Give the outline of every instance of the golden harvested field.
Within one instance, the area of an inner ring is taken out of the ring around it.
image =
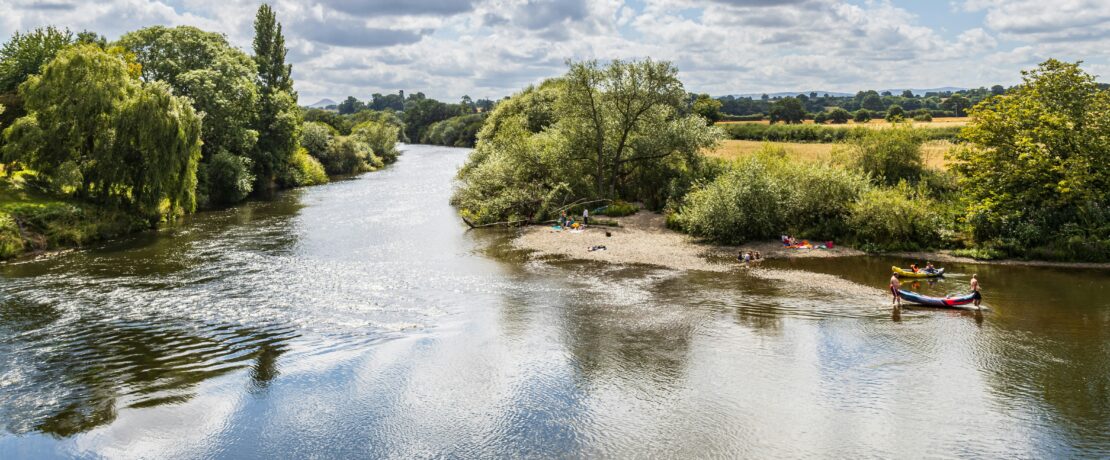
[[[913,126],[923,128],[936,128],[966,126],[970,120],[970,117],[948,117],[944,118],[935,118],[930,122],[911,122]],[[883,128],[888,127],[892,124],[883,119],[873,119],[866,123],[858,123],[850,120],[847,124],[841,125],[826,124],[826,126],[835,127],[847,127],[862,126],[870,128]],[[769,124],[768,120],[760,121],[726,121],[718,122],[718,124]],[[802,124],[814,124],[813,120],[805,120]]]
[[[714,150],[707,152],[708,156],[732,160],[744,158],[759,150],[765,143],[786,148],[795,160],[809,162],[819,161],[831,159],[834,150],[847,148],[844,144],[830,143],[803,143],[769,142],[742,140],[725,140]],[[954,145],[947,141],[930,141],[923,146],[923,156],[927,167],[944,169],[948,166],[943,156]]]

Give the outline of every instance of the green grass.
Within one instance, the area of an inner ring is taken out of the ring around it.
[[[62,197],[56,197],[35,193],[24,188],[19,176],[0,180],[0,259],[7,259],[29,251],[55,249],[77,246],[149,228],[148,222],[122,211],[93,205]]]

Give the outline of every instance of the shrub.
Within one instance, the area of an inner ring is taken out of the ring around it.
[[[296,151],[290,161],[289,167],[284,170],[282,175],[279,180],[284,187],[288,187],[305,186],[323,184],[328,182],[328,177],[322,164],[313,156],[309,155],[306,149],[302,147]]]
[[[827,120],[828,118],[826,112],[821,111],[823,112],[818,112],[813,118],[814,122],[817,124],[824,124]]]
[[[905,113],[904,109],[900,106],[896,104],[892,104],[888,109],[886,114],[884,118],[889,122],[899,122],[905,120]]]
[[[842,108],[836,108],[829,112],[828,117],[831,123],[836,124],[844,124],[848,122],[852,115],[846,110]]]
[[[865,123],[870,121],[873,117],[872,113],[866,109],[859,109],[854,116],[854,121],[858,123]]]
[[[870,175],[881,183],[895,184],[903,180],[917,182],[924,168],[921,151],[925,138],[920,131],[904,125],[883,129],[871,129],[851,139],[849,152],[851,165]]]
[[[939,205],[921,189],[913,189],[905,181],[892,188],[875,188],[866,192],[851,206],[849,222],[853,230],[855,241],[868,247],[887,250],[909,250],[934,247],[940,242],[940,231],[943,222],[942,213],[938,211]]]
[[[307,150],[308,154],[321,159],[325,154],[328,146],[333,136],[338,135],[335,128],[321,122],[306,122],[303,126],[300,141],[300,145]]]
[[[635,214],[639,209],[637,206],[623,201],[617,200],[605,207],[599,214],[614,217],[621,217]]]
[[[251,162],[248,158],[242,157],[224,151],[214,155],[206,164],[202,162],[198,170],[198,202],[210,205],[223,205],[236,203],[246,198],[252,191],[255,177],[251,172]],[[199,190],[206,191],[202,196]]]
[[[368,146],[371,152],[380,159],[382,163],[391,163],[395,161],[399,155],[399,153],[396,147],[398,137],[401,131],[399,127],[378,121],[368,121],[353,127],[351,135]],[[373,164],[373,158],[369,161]],[[375,167],[381,167],[381,164]]]
[[[754,239],[772,238],[784,231],[815,237],[838,237],[848,233],[848,219],[852,203],[869,187],[866,177],[854,171],[828,164],[812,164],[800,165],[790,162],[784,149],[768,146],[748,159],[735,164],[732,168],[712,181],[688,194],[677,212],[668,217],[668,225],[679,228],[694,235],[725,243],[740,243]]]
[[[777,142],[830,142],[841,141],[858,134],[868,128],[847,128],[830,126],[797,124],[791,125],[774,125],[751,123],[736,123],[724,125],[724,129],[727,136],[732,139],[743,140],[755,140]]]
[[[328,174],[353,174],[372,170],[376,161],[380,166],[380,159],[376,160],[373,154],[365,143],[359,141],[352,136],[335,137],[329,144],[325,154],[320,160]]]

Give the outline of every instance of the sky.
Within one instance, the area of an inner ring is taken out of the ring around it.
[[[810,90],[853,92],[863,89],[961,87],[1019,83],[1021,72],[1050,57],[1069,61],[1084,60],[1084,69],[1110,82],[1110,0],[538,0],[276,0],[271,3],[283,24],[296,88],[304,105],[326,97],[336,100],[352,95],[367,100],[372,93],[421,92],[438,99],[455,102],[464,95],[495,99],[515,93],[525,86],[565,72],[567,60],[656,59],[674,62],[688,91],[715,95]],[[150,25],[191,25],[225,34],[232,44],[249,51],[256,0],[0,0],[0,37],[46,25],[96,31],[113,40],[128,31]]]

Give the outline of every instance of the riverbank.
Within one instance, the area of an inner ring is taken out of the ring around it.
[[[710,245],[691,236],[666,228],[664,215],[642,211],[634,215],[615,219],[621,227],[592,227],[579,232],[554,230],[549,226],[535,226],[524,228],[513,243],[517,248],[530,251],[540,257],[561,257],[579,260],[588,260],[619,264],[636,264],[657,266],[674,269],[725,272],[741,267],[736,260],[737,252],[759,251],[765,259],[820,258],[861,256],[867,253],[852,248],[836,246],[832,249],[788,249],[777,241],[753,242],[738,246]],[[981,260],[956,256],[942,252],[900,252],[887,254],[921,261],[1006,265],[1022,265],[1067,268],[1085,268],[1110,269],[1110,263],[1096,263],[1007,260]],[[589,251],[589,248],[604,245],[604,250]]]

